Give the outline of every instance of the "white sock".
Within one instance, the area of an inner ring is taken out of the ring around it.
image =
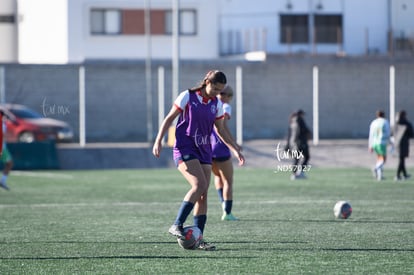
[[[383,166],[384,166],[384,162],[382,161],[378,161],[376,164],[375,168],[377,171],[382,170]]]
[[[377,172],[377,179],[380,180],[382,179],[382,171],[383,173],[382,169],[378,169]]]

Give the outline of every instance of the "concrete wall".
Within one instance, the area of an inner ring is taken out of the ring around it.
[[[371,58],[367,59],[327,57],[288,57],[272,56],[265,62],[225,61],[221,60],[203,61],[186,61],[181,63],[180,78],[180,90],[196,86],[209,69],[221,69],[228,75],[229,84],[235,86],[237,65],[243,67],[243,131],[245,139],[283,138],[286,134],[288,115],[297,108],[303,108],[307,112],[306,121],[312,127],[312,69],[315,65],[319,67],[320,111],[320,138],[365,138],[368,134],[368,126],[378,108],[384,109],[389,117],[389,67],[394,64],[396,72],[396,110],[406,109],[409,117],[414,117],[414,62],[385,58]],[[86,64],[86,142],[141,142],[147,140],[147,119],[145,69],[145,62],[114,62]],[[45,116],[65,120],[71,124],[78,136],[79,120],[78,65],[15,65],[5,64],[5,87],[6,101],[27,105]],[[158,111],[157,70],[159,66],[165,66],[165,112],[171,108],[171,61],[152,63],[152,92],[151,121],[153,125],[153,137],[158,129]],[[230,122],[231,129],[235,133],[235,119],[238,111],[233,100],[233,118]]]

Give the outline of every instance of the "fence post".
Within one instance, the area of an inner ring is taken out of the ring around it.
[[[243,141],[243,119],[242,115],[243,111],[242,100],[243,102],[242,93],[243,95],[242,88],[242,70],[241,66],[237,66],[236,69],[236,94],[237,92],[236,101],[237,112],[236,121],[236,140],[239,145],[242,145]]]
[[[165,76],[165,71],[163,66],[159,66],[158,69],[158,127],[160,127],[164,119],[165,113],[165,86],[164,82]]]
[[[318,67],[314,65],[313,70],[313,143],[314,145],[318,145],[319,141],[319,88]]]
[[[86,108],[85,103],[86,105],[85,98],[86,91],[85,86],[85,70],[84,66],[80,66],[79,69],[79,143],[81,147],[85,147],[86,143]]]
[[[392,64],[389,69],[389,79],[390,77],[389,84],[389,93],[390,107],[389,105],[390,111],[390,122],[391,126],[393,126],[395,121],[395,68]]]
[[[4,103],[6,102],[5,97],[5,70],[4,66],[0,66],[0,103]]]

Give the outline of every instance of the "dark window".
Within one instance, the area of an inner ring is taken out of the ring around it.
[[[0,15],[0,23],[15,23],[15,16],[13,15]]]
[[[315,29],[315,43],[341,43],[342,39],[342,15],[315,15],[314,19],[315,25],[314,23]]]
[[[280,39],[281,43],[309,43],[309,30],[308,15],[288,15],[280,15],[280,27],[281,25]]]
[[[90,24],[90,30],[92,34],[103,34],[110,35],[119,34],[121,31],[121,14],[120,10],[112,9],[91,9]]]

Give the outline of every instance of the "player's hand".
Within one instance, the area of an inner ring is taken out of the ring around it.
[[[155,142],[153,146],[152,152],[155,157],[159,157],[161,152],[162,147],[161,142]]]
[[[236,157],[238,158],[239,162],[239,166],[240,166],[244,165],[245,161],[244,155],[239,151],[236,152]]]

